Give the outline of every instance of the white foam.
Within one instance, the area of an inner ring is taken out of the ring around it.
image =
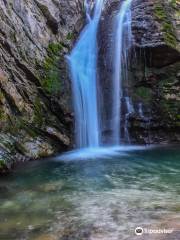
[[[68,161],[79,160],[83,160],[101,158],[103,159],[110,158],[113,156],[118,156],[127,155],[128,153],[128,152],[140,150],[144,150],[153,146],[146,146],[128,145],[122,145],[120,146],[105,147],[93,148],[85,148],[73,150],[65,153],[55,158],[55,160]]]

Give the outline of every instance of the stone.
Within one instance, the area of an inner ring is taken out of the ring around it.
[[[26,1],[20,0],[15,1],[11,0],[9,1],[0,0],[0,85],[0,137],[3,136],[3,139],[12,139],[13,150],[7,144],[3,144],[0,154],[0,159],[3,158],[9,169],[16,161],[24,161],[41,157],[45,157],[67,149],[72,145],[72,135],[71,131],[72,127],[72,110],[69,106],[71,96],[69,79],[69,75],[67,69],[65,56],[71,49],[74,41],[78,35],[84,23],[84,19],[83,0],[67,0],[55,1],[30,0]],[[56,80],[55,84],[60,81],[55,92],[46,92],[45,84],[49,84],[48,87],[53,84],[54,77],[56,73]],[[58,64],[59,71],[55,72],[54,65],[50,66],[47,64],[58,57],[58,61],[52,64]],[[53,76],[48,76],[47,82],[43,83],[48,68],[51,67],[50,71]],[[67,37],[71,34],[71,38]]]
[[[179,142],[180,136],[179,120],[180,110],[180,97],[179,93],[180,85],[179,77],[180,61],[180,46],[178,18],[179,5],[178,1],[173,5],[171,1],[155,0],[132,0],[132,30],[133,34],[132,51],[129,56],[130,60],[130,66],[129,73],[130,77],[128,85],[130,96],[132,97],[135,110],[134,114],[129,115],[129,130],[131,134],[131,141],[134,143],[146,144],[157,143],[170,143]],[[100,24],[98,42],[99,40],[99,57],[98,64],[100,71],[100,76],[99,80],[103,89],[102,96],[106,101],[106,105],[102,107],[102,114],[107,117],[111,112],[111,108],[106,107],[111,105],[111,96],[110,92],[111,84],[110,80],[113,72],[112,64],[113,56],[112,46],[113,42],[112,27],[113,29],[113,20],[116,15],[121,3],[115,0],[108,0],[106,4]],[[140,102],[143,106],[143,118],[138,111],[138,105]],[[110,131],[103,125],[104,133]]]
[[[43,234],[34,239],[35,240],[57,240],[57,237],[51,234]]]

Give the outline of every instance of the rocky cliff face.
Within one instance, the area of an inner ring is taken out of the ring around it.
[[[0,0],[0,167],[9,166],[14,162],[18,160],[26,160],[32,158],[37,158],[47,156],[68,148],[71,144],[71,127],[72,123],[70,109],[70,89],[67,72],[65,56],[69,51],[83,24],[84,19],[83,0],[63,0],[59,1],[55,0],[51,1],[41,0]]]
[[[130,79],[129,86],[129,92],[134,104],[135,112],[129,115],[129,126],[132,142],[137,143],[149,143],[172,142],[180,141],[180,30],[180,5],[179,1],[169,0],[170,1],[156,0],[132,0],[132,20],[133,42],[130,56],[129,73]],[[108,0],[103,15],[100,26],[100,32],[99,39],[100,47],[99,51],[100,55],[99,61],[100,75],[100,80],[105,89],[103,96],[106,101],[106,106],[109,105],[108,101],[112,101],[109,92],[111,83],[109,81],[112,75],[113,43],[113,36],[112,31],[115,17],[120,6],[119,1],[113,0]],[[107,117],[109,113],[108,108],[102,113]],[[104,125],[104,131],[108,131]]]
[[[132,115],[130,119],[131,123],[131,132],[135,142],[137,141],[149,143],[170,142],[175,142],[180,141],[180,30],[180,5],[179,1],[174,1],[150,0],[146,1],[140,0],[135,0],[132,5],[133,21],[132,27],[134,38],[134,47],[136,54],[132,61],[132,69],[133,74],[132,85],[132,96],[136,106],[140,105],[141,109],[137,106],[136,110],[136,114]]]

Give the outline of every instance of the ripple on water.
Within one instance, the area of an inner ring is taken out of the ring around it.
[[[110,156],[107,158],[79,161],[57,161],[51,160],[39,163],[28,164],[28,169],[19,170],[6,180],[1,181],[1,186],[8,186],[7,191],[1,193],[0,198],[1,202],[0,207],[0,239],[27,240],[110,240],[136,240],[134,233],[135,227],[140,226],[148,227],[170,226],[171,221],[176,227],[178,217],[177,215],[180,211],[180,196],[179,192],[180,178],[179,172],[180,168],[180,152],[173,149],[173,158],[170,150],[159,150],[155,148],[151,149],[147,149],[127,151],[123,154]]]

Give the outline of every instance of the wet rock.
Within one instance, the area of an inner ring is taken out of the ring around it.
[[[55,192],[61,190],[61,189],[63,186],[64,185],[63,182],[59,181],[56,182],[48,183],[47,183],[43,185],[40,185],[38,188],[38,190],[45,192],[48,192],[46,193],[51,192]]]
[[[180,49],[178,29],[178,24],[174,20],[174,13],[178,10],[178,6],[174,6],[170,3],[164,1],[158,0],[150,0],[148,1],[136,0],[132,2],[132,7],[133,21],[132,26],[134,38],[134,46],[139,50],[144,50],[144,55],[146,59],[146,65],[153,67],[162,67],[176,62],[180,60]]]
[[[53,154],[66,149],[71,146],[72,132],[72,119],[70,103],[71,96],[70,89],[69,77],[67,69],[65,56],[70,50],[84,23],[83,0],[56,1],[50,1],[32,0],[24,1],[20,0],[16,1],[6,1],[0,0],[0,103],[0,131],[4,138],[12,142],[13,150],[7,145],[3,145],[0,154],[4,160],[5,164],[9,162],[8,169],[15,161],[24,161],[30,158],[36,158]]]
[[[133,34],[132,45],[132,50],[129,57],[131,60],[130,66],[128,70],[129,74],[129,78],[128,89],[134,105],[135,113],[129,116],[129,129],[133,143],[157,143],[180,142],[180,100],[179,96],[180,84],[179,78],[180,48],[179,19],[179,3],[175,1],[149,0],[132,0],[132,30]],[[113,61],[113,37],[112,30],[114,25],[114,19],[120,6],[121,2],[114,0],[108,0],[106,4],[100,24],[99,31],[99,52],[100,56],[98,61],[100,72],[99,80],[101,83],[102,88],[99,93],[100,97],[105,100],[105,106],[101,106],[103,118],[107,118],[111,113],[111,90],[112,84],[110,80],[113,73],[112,61]],[[102,128],[105,134],[111,130],[106,128],[110,124],[107,122]],[[142,105],[143,112],[139,112],[139,104]]]

